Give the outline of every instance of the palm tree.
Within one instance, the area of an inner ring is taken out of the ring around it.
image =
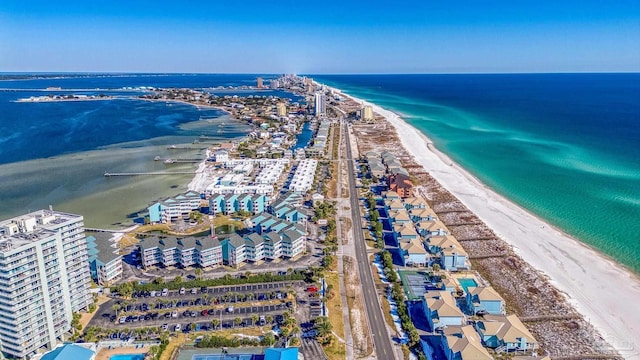
[[[237,316],[234,320],[235,327],[236,326],[237,326],[241,324],[242,322],[242,318],[238,317]]]
[[[115,316],[117,317],[118,312],[121,308],[122,307],[118,304],[116,304],[112,306],[113,311],[115,312]]]
[[[252,325],[255,325],[258,321],[259,320],[259,316],[256,314],[252,314],[251,317]]]
[[[265,317],[265,321],[270,324],[271,323],[273,322],[273,317],[272,315],[268,315]]]
[[[214,330],[220,325],[220,320],[216,319],[212,319],[211,323]]]

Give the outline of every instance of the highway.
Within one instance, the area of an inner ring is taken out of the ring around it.
[[[354,163],[348,129],[345,124],[345,134],[347,158],[348,158],[347,164],[353,227],[354,243],[365,305],[368,318],[371,329],[377,359],[383,360],[396,359],[396,355],[386,328],[385,320],[380,303],[367,253],[366,245],[363,234],[362,229],[363,228],[357,189],[356,188]]]

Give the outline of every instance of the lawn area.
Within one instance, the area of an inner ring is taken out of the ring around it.
[[[327,301],[327,306],[329,313],[328,317],[333,329],[333,332],[343,339],[344,339],[344,323],[343,312],[340,293],[344,290],[340,288],[338,274],[334,272],[328,272],[324,274],[327,285],[333,285],[333,289],[340,289],[340,291],[336,291],[336,295],[332,299]],[[330,360],[346,359],[346,353],[345,344],[341,343],[338,339],[334,339],[331,345],[324,348],[326,354]]]

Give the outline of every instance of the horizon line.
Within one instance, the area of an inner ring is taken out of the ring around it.
[[[292,74],[302,76],[318,76],[327,75],[331,76],[340,75],[510,75],[563,74],[640,74],[640,70],[634,71],[572,71],[544,72],[366,72],[358,73],[354,72],[334,73],[294,73],[280,72],[274,73],[266,72],[262,73],[258,72],[145,72],[123,71],[22,71],[0,72],[0,75],[16,75],[47,74],[51,75],[62,74],[88,75],[91,74],[120,75],[130,75],[134,74],[149,75],[270,75],[275,75]]]

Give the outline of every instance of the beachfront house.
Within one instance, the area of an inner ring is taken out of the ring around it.
[[[441,328],[456,325],[461,326],[466,322],[466,318],[462,311],[458,307],[455,300],[450,292],[446,291],[435,291],[427,291],[422,299],[423,309],[429,325],[430,329],[434,331]]]
[[[428,240],[428,244],[429,252],[439,258],[438,262],[442,269],[451,271],[466,270],[471,268],[468,255],[456,239],[450,235],[444,235],[442,236],[438,235],[436,236],[431,236]]]
[[[388,214],[389,220],[393,223],[410,223],[412,222],[408,212],[404,209],[399,209],[401,210],[390,210]]]
[[[430,221],[437,220],[437,216],[433,209],[429,208],[413,208],[408,210],[412,219],[415,222]]]
[[[516,315],[485,315],[482,320],[477,321],[475,327],[486,347],[493,348],[504,351],[531,351],[535,349],[538,343]]]
[[[393,224],[393,234],[396,244],[399,244],[401,242],[406,242],[410,241],[414,239],[419,239],[419,236],[412,224],[404,223],[399,223]]]
[[[407,210],[418,209],[424,209],[429,208],[428,204],[424,198],[420,196],[421,197],[411,197],[404,199],[405,206]]]
[[[413,239],[407,242],[401,242],[400,247],[404,266],[426,266],[428,262],[428,253],[424,247],[422,241],[419,239]]]
[[[466,303],[468,307],[468,311],[472,314],[483,313],[493,314],[496,315],[505,314],[505,301],[491,286],[479,286],[477,287],[468,287],[466,293]]]
[[[217,150],[213,153],[214,157],[214,160],[219,163],[223,163],[229,161],[229,152],[225,150],[219,149],[221,150]]]
[[[389,177],[389,189],[397,193],[401,198],[413,197],[413,184],[409,176],[404,174],[397,170],[395,171],[399,172]]]
[[[428,359],[466,360],[491,360],[493,358],[483,346],[478,335],[470,324],[465,326],[452,326],[445,328],[442,334],[421,336],[420,340],[420,344]]]
[[[416,224],[416,228],[421,235],[428,239],[433,236],[444,236],[449,234],[448,230],[444,224],[439,220],[432,220],[428,221],[421,221]]]

